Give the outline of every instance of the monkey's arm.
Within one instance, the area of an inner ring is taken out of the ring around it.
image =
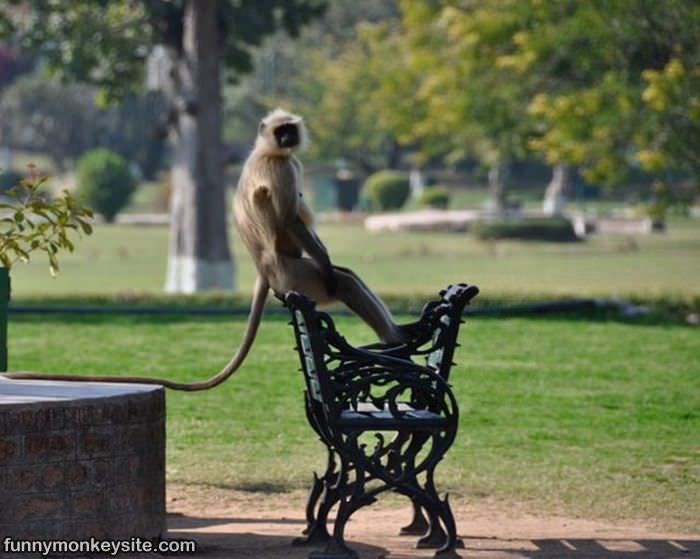
[[[288,232],[290,236],[316,263],[319,267],[322,275],[323,280],[329,295],[334,295],[337,288],[337,281],[331,261],[327,251],[325,247],[313,230],[308,227],[299,216],[295,216],[292,220],[288,227]]]
[[[313,214],[304,199],[300,191],[299,196],[299,205],[297,213],[299,219],[306,228],[308,232],[313,238],[316,244],[319,245],[322,251],[328,254],[327,248],[325,246],[314,230],[314,221]],[[311,254],[308,250],[307,253]]]

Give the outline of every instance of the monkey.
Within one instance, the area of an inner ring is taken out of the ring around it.
[[[321,304],[340,300],[368,324],[386,344],[403,343],[407,334],[401,327],[395,324],[387,307],[352,270],[332,264],[326,248],[313,229],[313,214],[303,198],[301,187],[302,165],[293,152],[306,147],[308,136],[302,117],[277,108],[261,120],[254,148],[244,164],[234,199],[235,222],[241,239],[252,257],[258,273],[244,336],[237,352],[217,374],[204,381],[182,382],[161,378],[132,376],[58,375],[26,372],[4,373],[0,377],[13,379],[56,380],[91,382],[120,382],[162,385],[173,390],[197,391],[210,389],[226,381],[243,363],[255,339],[270,288],[280,300],[289,291],[297,291]]]
[[[387,307],[352,270],[332,264],[327,249],[313,229],[313,214],[304,200],[301,185],[303,167],[294,152],[305,149],[308,139],[306,128],[301,117],[278,108],[267,115],[260,123],[254,149],[245,162],[234,199],[234,213],[240,237],[256,266],[260,286],[268,285],[280,299],[289,291],[296,291],[323,305],[340,300],[368,324],[385,343],[399,343],[404,341],[404,332],[395,323]]]

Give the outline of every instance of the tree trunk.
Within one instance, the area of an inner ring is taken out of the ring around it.
[[[389,138],[386,159],[386,169],[398,169],[400,162],[402,153],[402,149],[398,142],[397,142],[395,138]]]
[[[570,167],[564,163],[559,163],[553,166],[552,177],[546,189],[543,204],[543,213],[550,215],[562,215],[565,206],[566,196],[569,186],[571,176]]]
[[[491,208],[494,212],[500,215],[504,214],[506,209],[506,182],[509,169],[509,165],[505,162],[501,161],[495,161],[489,170],[488,175],[488,185]]]
[[[425,189],[425,179],[422,172],[420,168],[414,166],[411,170],[409,174],[409,181],[411,194],[412,198],[416,199],[420,198],[423,193]]]
[[[221,124],[222,114],[220,71],[221,59],[216,16],[216,0],[188,0],[185,10],[182,54],[176,59],[175,93],[174,162],[172,170],[171,233],[166,286],[166,291],[176,293],[190,293],[206,289],[232,289],[234,272],[228,241],[224,181],[224,159]]]

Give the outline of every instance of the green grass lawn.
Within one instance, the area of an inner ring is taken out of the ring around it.
[[[605,518],[655,520],[663,527],[696,530],[700,509],[700,339],[697,328],[659,320],[636,323],[561,317],[471,320],[463,333],[453,380],[462,409],[460,434],[438,475],[443,488],[463,497],[490,496],[508,502],[532,503],[536,510]],[[449,282],[467,281],[481,286],[479,300],[583,295],[700,298],[700,222],[673,219],[667,233],[642,237],[602,237],[575,244],[479,242],[462,233],[370,234],[357,223],[322,224],[318,229],[336,263],[354,268],[369,285],[384,295],[428,297]],[[246,367],[227,385],[203,394],[168,393],[168,476],[171,481],[225,485],[244,489],[285,490],[306,487],[313,468],[321,468],[324,451],[303,418],[302,381],[285,316],[268,316]],[[70,373],[148,374],[183,379],[202,378],[218,371],[238,345],[245,321],[241,317],[69,316],[11,315],[9,338],[10,368]],[[63,256],[60,277],[51,280],[46,262],[38,255],[30,265],[17,265],[12,272],[14,301],[18,302],[47,297],[160,293],[164,282],[168,228],[100,225],[93,236],[79,241],[75,253]],[[239,242],[233,237],[239,292],[249,294],[253,283],[253,266]],[[340,328],[354,342],[370,341],[372,334],[353,317],[340,316]]]
[[[401,295],[413,294],[430,295],[449,282],[464,281],[480,285],[484,299],[506,295],[524,296],[635,295],[647,296],[672,295],[687,297],[700,296],[700,222],[688,220],[671,221],[667,234],[633,237],[598,237],[582,243],[566,244],[530,242],[478,242],[466,234],[432,233],[369,233],[359,224],[321,224],[319,231],[336,263],[353,268],[374,289],[384,294]],[[164,284],[168,235],[167,227],[97,226],[93,236],[78,241],[76,252],[62,256],[60,275],[55,280],[49,277],[46,263],[39,254],[29,265],[17,265],[13,270],[13,291],[16,297],[42,295],[159,292]],[[239,291],[247,295],[252,289],[254,274],[252,263],[237,238],[232,235]]]
[[[700,506],[700,339],[693,327],[668,324],[631,324],[606,320],[524,319],[472,319],[465,325],[452,379],[461,406],[460,433],[437,477],[442,489],[467,498],[488,496],[504,501],[532,504],[535,511],[580,514],[597,518],[654,521],[661,527],[697,531]],[[288,490],[306,487],[313,468],[321,468],[324,451],[303,417],[302,380],[286,316],[268,316],[247,364],[231,381],[216,390],[196,394],[168,393],[168,478],[172,481],[213,484],[252,490]],[[161,375],[181,379],[203,378],[218,370],[238,344],[244,325],[244,319],[208,318],[34,316],[12,316],[9,335],[10,368],[65,372]],[[368,330],[353,317],[338,317],[340,330],[355,344],[372,339]]]

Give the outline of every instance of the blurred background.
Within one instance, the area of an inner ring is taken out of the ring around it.
[[[231,222],[230,203],[242,165],[254,141],[259,120],[276,105],[304,116],[312,145],[301,157],[305,167],[305,194],[317,213],[317,228],[335,263],[353,268],[405,322],[450,282],[470,282],[481,288],[472,310],[507,309],[507,314],[469,319],[454,360],[461,366],[450,376],[461,405],[460,433],[440,475],[452,498],[503,503],[510,515],[523,510],[620,520],[697,534],[700,511],[700,257],[700,3],[693,0],[201,0],[3,0],[0,5],[0,185],[8,204],[0,216],[0,254],[14,258],[8,344],[10,369],[76,373],[149,375],[184,380],[201,379],[220,369],[241,339],[255,272]],[[227,384],[198,396],[168,393],[168,481],[270,493],[304,488],[323,456],[304,418],[298,362],[284,314],[268,313],[244,369]],[[59,193],[66,188],[96,211],[94,230],[64,231],[77,206]],[[373,341],[372,333],[357,318],[337,312],[338,329],[353,343]],[[36,194],[18,211],[9,188],[28,175]],[[27,214],[34,213],[36,226],[52,238],[28,236]],[[532,315],[541,301],[553,302],[559,314]],[[52,279],[45,251],[61,266]]]
[[[697,200],[700,154],[700,8],[696,2],[639,0],[550,2],[530,0],[439,1],[353,0],[274,2],[78,1],[59,7],[29,0],[5,2],[0,11],[0,189],[8,189],[25,175],[30,161],[49,177],[48,190],[70,189],[96,210],[100,220],[93,236],[80,241],[75,253],[63,256],[59,278],[49,281],[42,258],[13,269],[15,295],[120,294],[197,291],[236,287],[246,295],[255,274],[226,217],[240,169],[254,139],[259,118],[278,105],[305,116],[313,143],[304,155],[306,194],[318,214],[319,228],[336,262],[352,267],[382,294],[428,295],[451,280],[479,283],[488,297],[615,295],[693,300],[700,294],[700,207]],[[189,273],[178,258],[193,259],[199,281],[179,281],[176,276]],[[213,178],[205,173],[207,156],[222,168]]]

